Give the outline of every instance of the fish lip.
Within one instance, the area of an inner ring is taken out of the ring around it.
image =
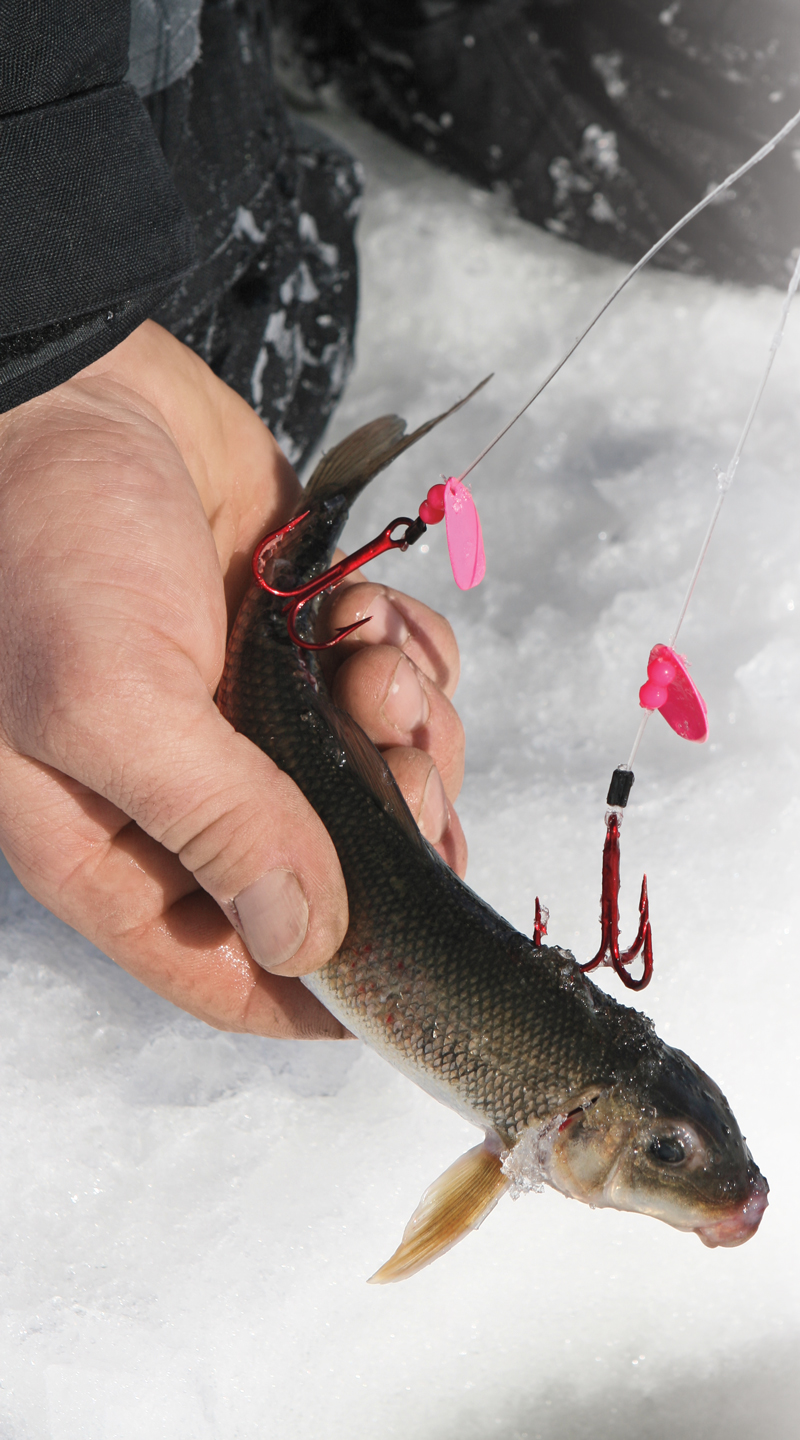
[[[743,1244],[756,1233],[768,1204],[767,1183],[760,1177],[761,1183],[755,1186],[747,1201],[733,1213],[711,1224],[695,1227],[694,1231],[705,1245],[710,1248],[724,1247],[732,1248]]]

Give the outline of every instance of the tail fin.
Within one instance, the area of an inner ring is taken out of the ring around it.
[[[489,375],[466,396],[446,411],[425,423],[409,435],[404,435],[406,422],[400,417],[393,415],[381,417],[357,429],[322,457],[305,487],[302,505],[306,506],[338,495],[345,496],[349,505],[374,477],[400,454],[467,403],[493,377]]]

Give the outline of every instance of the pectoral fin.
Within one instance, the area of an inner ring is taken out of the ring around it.
[[[510,1183],[502,1171],[502,1160],[493,1141],[486,1141],[462,1156],[427,1189],[406,1228],[400,1245],[391,1258],[373,1275],[368,1283],[388,1283],[409,1277],[451,1248],[468,1233],[477,1228],[491,1211]]]

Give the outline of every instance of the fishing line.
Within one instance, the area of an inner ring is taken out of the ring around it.
[[[606,800],[606,836],[603,853],[601,901],[601,942],[593,958],[578,968],[588,972],[602,965],[611,966],[627,988],[640,991],[649,983],[653,970],[653,948],[646,875],[643,879],[639,903],[639,924],[632,946],[622,951],[619,938],[620,826],[634,780],[632,767],[651,714],[657,708],[677,734],[691,740],[704,740],[708,734],[706,704],[689,676],[685,659],[673,649],[693,596],[724,502],[732,483],[785,330],[789,309],[800,284],[800,256],[799,252],[764,368],[730,464],[718,480],[719,492],[669,644],[653,646],[648,664],[648,680],[638,694],[643,713],[627,763],[614,769]],[[774,149],[800,122],[800,111],[791,118],[772,139],[693,208],[655,244],[625,276],[528,401],[460,477],[462,481],[510,429],[556,375],[626,285],[663,246],[696,215]],[[548,913],[536,896],[533,943],[540,946],[547,931]],[[636,980],[629,969],[638,955],[642,961],[642,974]]]
[[[686,739],[703,741],[708,735],[706,703],[688,675],[686,660],[673,649],[690,604],[726,497],[729,492],[785,330],[789,309],[800,284],[800,253],[798,255],[768,354],[740,436],[726,471],[718,479],[718,494],[669,644],[658,644],[652,648],[647,669],[648,679],[638,694],[643,713],[627,764],[615,768],[607,795],[606,834],[603,855],[601,902],[601,944],[594,958],[580,968],[589,971],[600,965],[611,965],[627,988],[640,989],[648,984],[653,968],[653,952],[646,875],[643,881],[639,905],[639,925],[633,945],[623,953],[619,945],[620,826],[634,780],[633,764],[651,714],[658,709],[671,727]],[[636,981],[626,968],[639,953],[643,962],[642,976]],[[540,944],[543,933],[537,900],[534,940]]]
[[[784,332],[789,309],[800,283],[800,261],[798,257],[765,366],[745,423],[727,470],[718,480],[719,493],[669,645],[656,645],[650,653],[647,681],[638,694],[643,714],[628,762],[615,768],[608,792],[601,901],[601,943],[595,957],[578,968],[587,971],[610,964],[627,988],[640,990],[649,983],[654,965],[646,875],[641,887],[638,929],[632,945],[624,951],[619,944],[620,826],[634,780],[632,766],[651,713],[657,708],[676,733],[690,740],[704,740],[708,734],[706,705],[688,674],[685,659],[672,650],[695,589],[727,493],[730,488]],[[510,430],[556,376],[628,283],[682,228],[763,159],[800,123],[799,110],[768,142],[694,206],[652,246],[626,274],[529,399],[460,476],[431,487],[416,519],[399,517],[359,551],[294,590],[277,590],[264,574],[264,566],[283,537],[308,519],[308,509],[262,540],[252,558],[255,582],[270,594],[283,599],[289,636],[294,644],[308,650],[325,650],[340,642],[370,619],[366,616],[320,643],[308,639],[296,628],[301,609],[363,563],[390,549],[407,550],[430,526],[446,521],[448,547],[455,580],[462,590],[478,585],[486,569],[480,523],[471,494],[463,481]],[[442,415],[401,440],[393,428],[376,446],[370,460],[373,474],[447,415]],[[536,896],[533,944],[540,946],[547,931],[548,912]],[[630,973],[630,965],[640,955],[644,969],[637,980]],[[447,414],[466,402],[459,401]]]
[[[772,138],[735,171],[710,191],[649,249],[629,271],[613,290],[600,308],[547,375],[527,402],[499,432],[458,478],[461,483],[491,451],[530,407],[564,366],[613,302],[627,285],[659,251],[693,219],[776,148],[779,143],[800,123],[799,110]]]
[[[692,573],[678,618],[668,644],[669,650],[673,649],[687,613],[725,500],[732,484],[758,408],[767,384],[778,349],[782,341],[790,307],[800,284],[800,252],[784,299],[778,326],[773,336],[764,368],[737,444],[726,471],[718,477],[718,496]],[[646,710],[639,726],[626,768],[631,770],[647,724],[654,710]]]

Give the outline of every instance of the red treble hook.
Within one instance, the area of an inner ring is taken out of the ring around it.
[[[297,633],[296,624],[300,609],[311,600],[334,586],[364,563],[391,549],[405,550],[425,533],[427,527],[420,517],[413,521],[407,517],[397,517],[376,538],[317,577],[294,590],[283,591],[268,584],[263,577],[262,568],[269,549],[306,519],[311,511],[305,511],[282,527],[266,536],[257,547],[253,556],[252,568],[255,581],[270,595],[288,600],[283,612],[287,615],[287,628],[291,641],[306,650],[319,651],[330,648],[365,624],[371,617],[367,616],[341,629],[327,642],[313,643],[305,640]],[[402,536],[394,538],[393,532],[401,524],[407,528]]]
[[[593,959],[578,967],[585,973],[603,964],[611,966],[627,988],[640,991],[649,983],[653,970],[653,951],[646,875],[642,882],[639,905],[639,925],[633,944],[625,952],[620,952],[619,929],[620,850],[619,839],[621,812],[627,804],[634,777],[630,766],[619,766],[613,773],[606,803],[611,807],[606,816],[607,829],[603,853],[601,904],[601,944]],[[533,945],[540,946],[547,929],[548,912],[536,897]],[[644,970],[639,979],[634,979],[626,969],[641,951]]]
[[[598,951],[592,960],[580,966],[583,972],[591,971],[601,964],[611,965],[626,987],[635,990],[642,990],[649,982],[654,967],[646,874],[643,878],[639,904],[639,924],[635,940],[629,949],[620,954],[619,941],[619,898],[620,876],[619,815],[613,810],[607,814],[607,830],[603,853],[601,905],[601,943]],[[634,979],[624,967],[629,966],[640,952],[643,952],[643,973],[638,980]]]

